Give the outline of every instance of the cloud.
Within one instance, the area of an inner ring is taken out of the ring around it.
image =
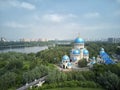
[[[98,12],[94,12],[92,13],[87,13],[83,15],[83,17],[88,18],[96,18],[100,17],[100,14]]]
[[[47,21],[58,22],[56,23],[62,22],[66,20],[71,18],[75,18],[77,16],[73,14],[58,14],[54,13],[52,14],[47,14],[43,15],[43,17],[42,18]]]
[[[16,0],[1,0],[0,2],[0,4],[1,2],[0,7],[4,8],[8,7],[7,8],[11,7],[22,8],[29,10],[34,10],[36,8],[35,5],[34,5],[30,3]]]
[[[41,38],[43,37],[51,39],[57,38],[60,39],[70,39],[75,38],[78,33],[80,32],[80,33],[83,38],[88,37],[94,38],[92,37],[96,36],[95,37],[99,36],[101,37],[106,36],[105,33],[107,33],[111,31],[116,30],[116,31],[120,29],[120,26],[118,25],[112,25],[112,23],[103,23],[91,25],[81,24],[77,22],[68,22],[56,24],[52,23],[33,23],[35,22],[27,23],[21,23],[13,21],[11,22],[6,22],[4,25],[5,28],[6,26],[8,30],[20,30],[20,32],[28,32],[26,31],[30,32],[30,34],[27,36],[32,35],[31,37],[37,38],[39,37]]]
[[[5,28],[6,27],[15,28],[26,28],[27,26],[26,25],[15,22],[8,22],[4,23]]]
[[[77,15],[70,13],[72,14],[70,14],[65,15],[69,18],[77,18]]]
[[[56,22],[60,22],[65,18],[61,16],[56,14],[47,14],[43,16],[43,19],[50,21]]]
[[[91,26],[87,25],[83,25],[81,26],[83,30],[109,30],[120,29],[120,26],[119,25],[115,25],[110,23],[101,23],[102,24],[89,25]]]
[[[19,6],[26,9],[33,10],[35,9],[35,6],[31,4],[26,2],[22,2]]]

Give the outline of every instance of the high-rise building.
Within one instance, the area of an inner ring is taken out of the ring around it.
[[[111,43],[120,43],[120,38],[108,38],[108,42]]]

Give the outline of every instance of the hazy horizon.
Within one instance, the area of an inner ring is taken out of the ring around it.
[[[120,0],[0,0],[0,37],[4,37],[10,40],[18,40],[21,38],[28,38],[39,39],[37,38],[58,39],[62,40],[65,39],[72,39],[78,36],[78,32],[82,38],[88,39],[98,39],[112,37],[119,37],[120,35]]]

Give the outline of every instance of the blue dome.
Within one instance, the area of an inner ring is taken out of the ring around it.
[[[73,65],[69,62],[68,61],[67,66],[71,66]]]
[[[88,55],[89,53],[90,52],[86,49],[84,49],[83,52],[84,55]]]
[[[65,54],[62,58],[62,60],[67,61],[65,60],[69,60],[69,57],[66,55]]]
[[[72,61],[76,61],[77,59],[78,58],[74,57],[73,56]]]
[[[74,50],[73,49],[73,54],[80,54],[80,50],[76,50],[78,49]]]
[[[78,37],[78,39],[77,37],[74,41],[74,43],[84,43],[84,40],[83,39]]]
[[[104,54],[105,53],[104,48],[101,48],[100,54]]]
[[[96,63],[95,62],[91,62],[92,65]]]
[[[104,48],[101,48],[101,51],[104,51]]]
[[[100,54],[104,54],[106,52],[104,51],[100,51]]]
[[[95,57],[93,57],[92,60],[95,60]]]

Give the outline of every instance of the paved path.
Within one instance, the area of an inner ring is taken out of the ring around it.
[[[47,75],[43,77],[36,80],[32,82],[27,85],[25,85],[15,90],[25,90],[31,86],[32,86],[40,82],[41,81],[46,80],[44,79],[48,76]]]
[[[89,71],[90,70],[89,67],[85,67],[81,68],[76,66],[74,66],[70,69],[64,69],[57,65],[55,65],[58,69],[60,71],[73,71],[71,70],[80,71]]]

